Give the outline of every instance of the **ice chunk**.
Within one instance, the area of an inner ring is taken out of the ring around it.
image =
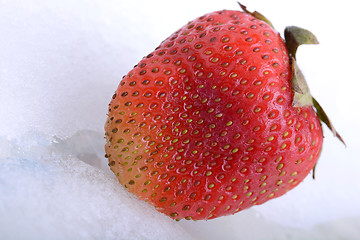
[[[0,239],[180,239],[192,239],[185,231],[171,219],[157,212],[145,202],[139,201],[125,190],[118,182],[114,175],[96,168],[80,160],[67,151],[56,153],[60,148],[49,141],[41,134],[32,133],[32,138],[22,138],[22,145],[3,139],[0,142],[11,148],[7,153],[1,150],[0,169]],[[65,143],[56,143],[56,145],[63,144],[62,149],[68,148],[65,140]]]
[[[108,161],[104,157],[104,133],[88,130],[80,130],[73,135],[69,138],[62,139],[55,136],[52,146],[53,151],[62,154],[67,154],[71,155],[88,164],[99,169],[112,173],[108,165]]]

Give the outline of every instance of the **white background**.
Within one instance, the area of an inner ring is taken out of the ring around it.
[[[318,38],[320,45],[299,47],[297,59],[313,94],[322,105],[347,144],[347,149],[326,130],[323,151],[317,169],[315,182],[309,177],[298,187],[281,198],[231,216],[208,221],[188,221],[174,222],[126,193],[106,166],[104,155],[103,127],[106,117],[107,105],[120,80],[141,58],[149,53],[163,40],[187,22],[208,12],[224,9],[240,9],[234,0],[211,1],[81,0],[48,1],[44,0],[0,0],[0,239],[245,239],[360,239],[360,188],[359,173],[360,169],[359,90],[359,35],[358,4],[353,0],[333,1],[246,0],[241,2],[251,10],[257,10],[269,18],[277,30],[282,33],[285,26],[296,25],[311,30]]]

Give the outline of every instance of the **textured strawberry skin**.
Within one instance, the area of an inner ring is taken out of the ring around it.
[[[109,113],[105,127],[107,143],[105,148],[111,169],[116,175],[123,186],[139,198],[148,202],[158,210],[175,219],[210,219],[231,214],[280,196],[298,185],[309,173],[319,158],[323,139],[321,126],[318,118],[312,107],[293,108],[292,103],[293,93],[290,86],[291,72],[288,53],[284,43],[279,34],[268,25],[248,14],[237,11],[224,10],[207,14],[187,24],[168,38],[153,52],[139,62],[122,80],[109,105]]]

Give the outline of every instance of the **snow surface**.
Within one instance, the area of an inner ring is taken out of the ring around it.
[[[298,62],[306,76],[312,92],[320,102],[347,143],[346,149],[326,129],[324,149],[317,168],[315,181],[309,177],[297,188],[280,198],[231,216],[208,221],[173,221],[126,192],[109,169],[104,154],[103,126],[106,118],[107,105],[121,78],[145,55],[156,47],[161,41],[188,21],[205,13],[221,9],[239,9],[235,1],[196,1],[184,0],[175,4],[169,1],[81,0],[48,1],[44,0],[0,0],[0,239],[158,239],[360,239],[360,181],[358,181],[360,132],[356,125],[360,115],[357,109],[360,103],[357,92],[359,76],[358,69],[360,50],[356,46],[358,40],[356,2],[347,0],[340,3],[328,0],[324,11],[324,3],[306,0],[293,11],[285,11],[292,7],[288,0],[268,1],[262,0],[242,1],[251,10],[258,10],[271,19],[276,28],[280,31],[287,25],[296,25],[309,29],[317,35],[321,45],[300,47],[298,54]]]

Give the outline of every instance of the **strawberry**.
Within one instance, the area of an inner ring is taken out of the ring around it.
[[[105,148],[110,167],[122,185],[130,192],[154,206],[159,211],[175,219],[210,219],[231,214],[280,196],[298,185],[314,167],[319,157],[323,142],[321,119],[333,129],[332,125],[319,105],[310,95],[302,75],[296,64],[295,57],[297,46],[304,43],[298,35],[314,36],[301,28],[287,28],[286,43],[274,29],[269,21],[257,12],[251,13],[241,4],[243,11],[226,10],[209,13],[190,22],[181,28],[164,41],[151,53],[146,56],[123,78],[110,103],[105,127],[107,144]],[[313,36],[311,43],[317,43]]]

